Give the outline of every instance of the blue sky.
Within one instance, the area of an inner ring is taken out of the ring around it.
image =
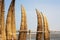
[[[47,16],[48,21],[49,25],[49,29],[53,31],[60,31],[60,0],[16,0],[15,3],[15,9],[16,23],[16,27],[18,31],[20,29],[21,19],[21,4],[25,7],[26,11],[27,21],[27,25],[29,31],[30,28],[33,32],[34,31],[37,29],[37,17],[35,9],[37,8],[37,9]],[[10,3],[11,3],[11,0],[5,0],[5,19],[6,17]]]

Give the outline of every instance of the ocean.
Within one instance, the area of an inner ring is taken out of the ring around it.
[[[60,34],[50,34],[50,40],[60,40]],[[36,34],[31,34],[31,39],[28,35],[27,37],[27,40],[36,40]],[[43,38],[43,40],[44,40],[44,39]]]
[[[60,40],[60,37],[56,38],[50,38],[50,40]],[[33,39],[26,39],[29,40],[36,40],[36,38],[31,38]]]
[[[50,32],[50,40],[60,40],[60,31],[58,32]],[[31,34],[31,35],[30,37],[28,32],[27,36],[27,40],[36,40],[36,34],[35,33]],[[17,35],[18,37],[18,34]],[[43,40],[44,40],[44,39],[43,38]]]

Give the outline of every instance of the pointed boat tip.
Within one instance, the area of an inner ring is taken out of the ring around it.
[[[14,3],[15,1],[16,0],[12,0],[11,3]]]
[[[35,8],[36,11],[39,12],[41,12],[39,10]]]
[[[39,13],[41,12],[37,9],[35,9],[37,13],[38,11]]]
[[[39,11],[37,10],[39,9],[35,8],[36,11]]]
[[[21,4],[21,10],[25,10],[24,6]]]
[[[35,8],[36,13],[39,12],[38,9]]]
[[[42,12],[35,8],[35,10],[41,13],[42,13]]]
[[[11,0],[14,1],[16,0]]]
[[[23,4],[21,4],[21,8],[24,8]]]
[[[15,2],[15,0],[12,1]]]

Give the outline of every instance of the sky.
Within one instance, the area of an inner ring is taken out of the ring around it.
[[[25,7],[27,20],[27,24],[28,30],[36,31],[37,29],[37,19],[36,10],[34,9],[37,9],[41,12],[46,15],[49,25],[49,30],[52,31],[60,31],[60,0],[16,0],[15,3],[15,17],[16,21],[15,19],[16,23],[16,30],[19,30],[20,29],[21,21],[21,5],[23,5]],[[10,7],[11,0],[5,0],[5,21],[7,16],[9,5]]]

